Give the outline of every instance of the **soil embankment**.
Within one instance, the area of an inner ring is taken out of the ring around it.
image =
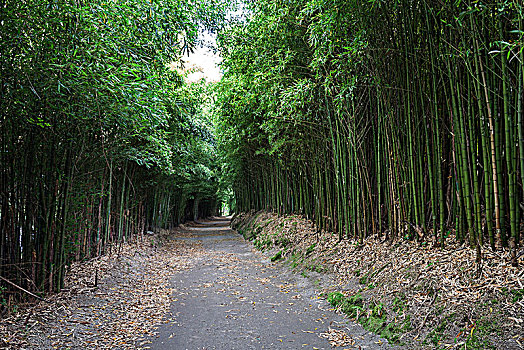
[[[484,250],[482,266],[475,264],[475,251],[449,237],[446,248],[434,247],[431,242],[413,242],[404,240],[384,241],[382,237],[371,237],[362,244],[348,239],[339,240],[338,234],[316,230],[310,221],[296,215],[282,216],[262,211],[243,214],[233,219],[233,226],[260,249],[275,260],[283,260],[303,274],[312,276],[326,282],[320,287],[328,301],[340,311],[345,313],[371,331],[381,335],[394,343],[413,348],[522,349],[524,342],[524,302],[523,297],[524,269],[512,267],[508,252]]]

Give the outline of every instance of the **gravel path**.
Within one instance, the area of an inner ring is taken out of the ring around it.
[[[257,251],[238,234],[229,228],[229,221],[217,219],[204,222],[190,229],[192,234],[188,237],[170,237],[175,240],[186,240],[202,243],[203,252],[192,259],[191,268],[175,274],[172,278],[173,293],[171,306],[165,323],[157,329],[157,334],[148,345],[152,349],[328,349],[337,342],[344,348],[377,349],[390,348],[386,341],[368,333],[359,325],[348,321],[333,312],[329,304],[318,296],[318,281],[292,273],[286,264],[272,262],[261,253]]]

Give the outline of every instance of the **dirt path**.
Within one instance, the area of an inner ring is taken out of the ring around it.
[[[203,252],[192,259],[190,268],[172,276],[173,291],[171,309],[166,317],[168,321],[157,329],[158,333],[149,346],[153,349],[327,349],[337,342],[345,348],[359,348],[376,349],[389,348],[385,341],[367,332],[359,325],[353,323],[334,313],[326,301],[318,297],[316,281],[292,273],[284,264],[274,263],[257,251],[238,234],[229,229],[229,220],[217,219],[191,228],[191,235],[187,237],[172,236],[172,240],[182,240],[202,243]]]
[[[66,279],[66,287],[62,292],[49,297],[49,303],[41,302],[0,322],[0,349],[187,349],[218,349],[222,350],[245,349],[327,349],[335,345],[344,346],[340,349],[376,349],[389,348],[385,341],[371,335],[360,326],[334,313],[329,304],[318,296],[322,276],[318,274],[314,280],[294,273],[284,263],[273,263],[237,233],[229,229],[229,221],[223,218],[179,229],[170,234],[165,233],[144,237],[138,242],[132,242],[111,254],[72,266]],[[96,274],[100,278],[95,286]]]

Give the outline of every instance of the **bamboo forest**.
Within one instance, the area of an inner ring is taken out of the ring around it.
[[[523,191],[521,171],[524,167],[523,109],[523,6],[514,1],[485,4],[481,2],[440,2],[434,5],[424,1],[375,1],[363,7],[354,2],[311,1],[302,3],[256,5],[259,12],[244,26],[232,28],[223,42],[226,72],[219,90],[217,112],[221,115],[218,138],[222,139],[234,174],[233,187],[239,211],[268,208],[282,212],[304,213],[320,227],[335,230],[341,236],[362,239],[374,233],[417,239],[436,239],[443,245],[452,233],[481,252],[483,246],[512,247],[514,264],[518,248]]]
[[[293,218],[311,223],[312,235],[328,232],[338,244],[359,247],[382,242],[409,247],[430,247],[432,254],[471,254],[472,278],[479,278],[493,255],[516,274],[516,303],[521,303],[514,330],[522,331],[522,283],[524,200],[524,4],[519,0],[260,0],[252,1],[202,0],[0,0],[0,320],[13,314],[13,305],[30,305],[68,289],[67,275],[73,265],[125,253],[125,246],[142,244],[149,237],[186,228],[208,218],[234,215],[232,219],[262,215]],[[189,59],[206,44],[219,59],[220,79],[189,79]],[[292,256],[288,237],[271,261]],[[154,250],[180,241],[168,239],[145,246]],[[376,259],[368,278],[385,269]],[[419,332],[429,322],[427,317],[413,328]],[[304,258],[320,245],[318,236]],[[357,258],[342,255],[340,259],[355,262]],[[441,299],[428,292],[428,302]],[[238,225],[240,234],[246,226],[246,219]],[[267,244],[252,236],[256,244]]]

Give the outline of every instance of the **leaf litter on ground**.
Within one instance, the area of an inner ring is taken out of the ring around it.
[[[483,259],[480,267],[476,262],[475,250],[449,236],[443,249],[431,241],[420,243],[401,239],[385,240],[382,234],[366,238],[362,245],[351,239],[339,240],[338,234],[316,229],[311,221],[299,215],[280,216],[272,212],[252,211],[235,217],[231,225],[243,232],[251,231],[256,232],[255,245],[259,247],[270,247],[292,262],[299,260],[298,268],[330,272],[330,285],[323,285],[319,293],[325,296],[332,292],[339,292],[348,297],[361,295],[366,306],[384,305],[387,321],[399,324],[409,321],[409,327],[400,337],[400,341],[418,346],[422,345],[439,347],[447,342],[455,345],[466,342],[473,334],[472,329],[478,332],[482,325],[488,325],[484,335],[495,348],[520,349],[524,343],[524,300],[523,296],[524,272],[524,254],[520,256],[519,267],[512,267],[508,249],[494,251],[484,245],[482,252]]]
[[[191,236],[190,232],[183,227],[172,231],[163,230],[151,236],[138,236],[135,241],[114,248],[113,252],[85,262],[74,263],[67,270],[64,290],[47,298],[49,303],[41,302],[18,312],[0,323],[0,349],[22,348],[27,349],[49,349],[58,348],[85,349],[132,349],[147,348],[148,338],[154,335],[156,327],[165,321],[164,316],[169,309],[173,292],[169,279],[174,273],[190,267],[190,259],[202,253],[200,243],[169,239],[174,235]],[[98,283],[95,287],[95,276],[98,276]]]

